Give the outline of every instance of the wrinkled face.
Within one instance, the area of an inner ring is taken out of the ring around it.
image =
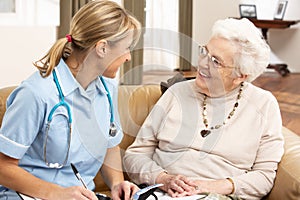
[[[104,65],[106,65],[105,69],[103,73],[103,76],[110,78],[115,78],[117,72],[122,64],[126,62],[131,60],[131,55],[130,51],[133,40],[133,34],[129,34],[127,37],[121,40],[114,44],[110,45],[107,46],[107,52],[105,56],[106,64]]]
[[[236,46],[227,40],[223,38],[217,37],[212,37],[208,43],[205,47],[204,52],[199,53],[198,64],[198,71],[196,79],[196,85],[200,88],[201,92],[207,95],[207,96],[216,97],[224,95],[232,90],[238,86],[240,82],[234,80],[239,77],[236,71],[237,66],[234,66],[233,58],[236,54]]]

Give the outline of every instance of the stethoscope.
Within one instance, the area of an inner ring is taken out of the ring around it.
[[[59,95],[59,103],[56,104],[51,110],[49,114],[47,119],[46,130],[45,129],[46,134],[44,143],[43,147],[44,153],[44,160],[47,166],[51,168],[61,168],[66,164],[68,159],[71,142],[72,130],[72,116],[71,109],[69,105],[64,99],[64,95],[63,93],[56,74],[55,70],[54,69],[52,73],[53,75],[53,79],[57,88]],[[48,134],[50,127],[51,122],[53,118],[55,111],[61,106],[65,107],[66,111],[67,109],[68,119],[69,132],[68,137],[68,147],[65,159],[63,163],[64,164],[56,163],[49,163],[46,156],[47,150],[47,146]],[[109,136],[114,137],[116,136],[117,132],[117,128],[114,121],[114,111],[112,99],[110,93],[104,80],[102,76],[101,75],[100,79],[106,91],[109,104],[110,108],[110,123]]]

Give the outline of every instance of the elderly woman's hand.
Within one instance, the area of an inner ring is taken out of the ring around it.
[[[171,175],[164,172],[163,171],[156,179],[156,183],[160,183],[165,184],[159,188],[163,190],[166,192],[172,197],[179,197],[191,195],[195,193],[196,183],[190,180],[186,177],[182,175]]]
[[[193,183],[195,186],[196,184],[195,189],[197,189],[192,192],[194,194],[205,193],[209,193],[209,192],[221,194],[225,195],[232,194],[234,191],[234,187],[233,182],[228,179],[220,179],[218,180],[194,180]]]

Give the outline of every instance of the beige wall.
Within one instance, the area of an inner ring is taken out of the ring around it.
[[[0,29],[0,45],[1,43],[0,52],[1,63],[0,66],[0,88],[7,86],[16,85],[25,79],[37,69],[31,64],[45,54],[56,38],[56,27],[30,26],[23,27],[19,26],[12,27],[12,26],[7,27],[1,26]]]
[[[238,5],[243,1],[233,0],[225,0],[227,1],[219,0],[194,0],[193,17],[194,30],[193,31],[193,39],[200,44],[205,44],[208,40],[210,35],[210,31],[213,24],[217,19],[222,19],[228,17],[239,17],[239,12]],[[299,60],[298,55],[300,51],[300,23],[288,29],[270,29],[269,34],[269,43],[273,52],[275,53],[278,58],[288,64],[289,69],[293,72],[300,72],[300,64]],[[289,20],[296,19],[300,19],[300,0],[289,0],[288,5],[285,16],[285,19]],[[265,0],[260,2],[265,2],[270,5],[270,3],[275,3],[278,1],[272,0]],[[258,5],[258,11],[267,8],[266,6]],[[246,3],[252,2],[252,4],[258,3],[259,1],[253,0],[252,1],[248,0]],[[258,13],[258,17],[271,18],[273,16],[263,16]],[[273,11],[267,11],[269,15],[273,13]],[[269,8],[273,8],[277,5],[273,6],[269,6]]]
[[[26,0],[22,0],[22,4],[16,6],[21,12],[11,19],[11,17],[5,18],[0,13],[0,59],[0,88],[13,85],[17,85],[37,70],[32,63],[43,56],[49,49],[56,40],[57,34],[56,30],[59,23],[59,0],[42,0],[36,1]],[[118,3],[122,5],[122,0],[112,0]]]
[[[0,26],[0,56],[1,60],[0,69],[0,88],[11,85],[15,85],[18,84],[36,70],[31,63],[45,54],[56,39],[56,26]],[[197,43],[204,44],[208,41],[210,35],[210,31],[213,24],[217,19],[222,19],[228,17],[239,17],[238,5],[241,0],[194,0],[193,17],[194,30],[193,31],[193,38]],[[269,42],[272,49],[278,57],[289,65],[289,69],[293,72],[300,72],[300,63],[298,57],[300,50],[300,22],[297,26],[293,26],[292,28],[283,30],[279,29],[273,29],[269,31]],[[288,8],[286,14],[286,19],[300,19],[300,0],[289,0]],[[275,0],[263,0],[266,1],[277,1]],[[251,0],[255,2],[260,0]]]

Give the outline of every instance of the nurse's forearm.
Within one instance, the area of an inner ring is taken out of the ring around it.
[[[59,186],[42,180],[34,176],[18,166],[18,160],[9,157],[1,153],[0,154],[0,185],[2,185],[13,190],[32,196],[37,197],[43,199],[49,199],[51,193],[55,190],[59,190],[63,189],[63,188]]]
[[[104,162],[104,163],[101,168],[101,173],[107,185],[111,188],[115,185],[116,185],[124,181],[124,178],[122,170],[122,164],[120,152],[120,148],[118,146],[108,149]]]

